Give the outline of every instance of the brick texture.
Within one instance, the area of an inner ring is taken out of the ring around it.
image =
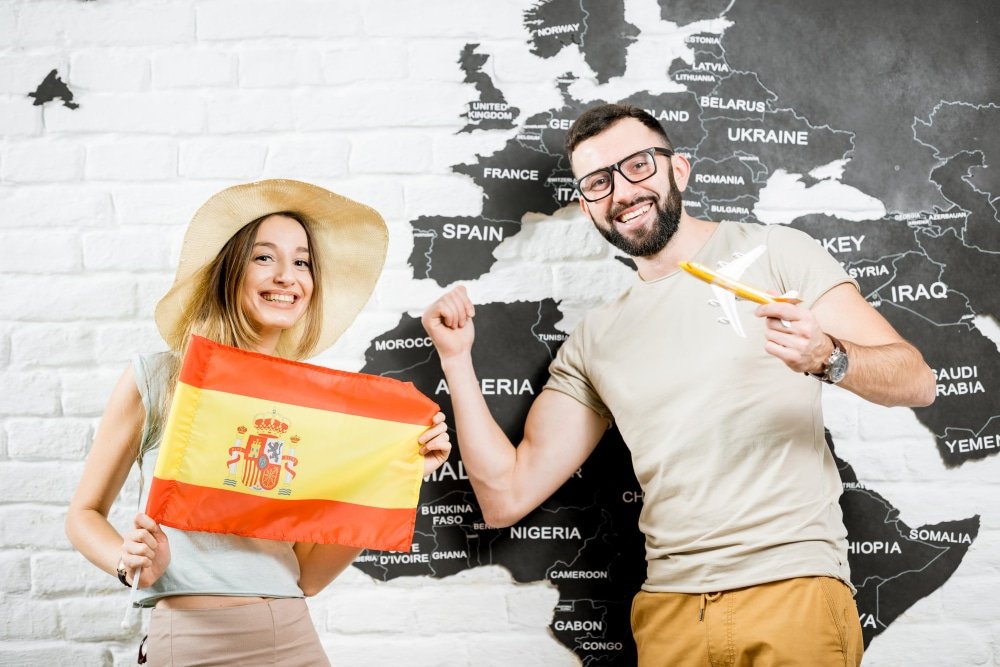
[[[277,176],[312,181],[374,206],[385,216],[392,234],[387,267],[373,299],[357,323],[323,359],[352,370],[360,369],[367,344],[407,313],[415,314],[443,291],[433,281],[412,279],[410,222],[421,215],[474,216],[482,212],[483,190],[449,168],[501,150],[516,130],[461,133],[468,103],[480,97],[458,63],[462,48],[474,42],[489,59],[483,70],[521,112],[518,123],[562,102],[552,80],[565,71],[576,71],[595,98],[645,89],[649,80],[613,80],[607,92],[587,79],[589,70],[573,46],[548,61],[531,55],[523,13],[538,1],[285,0],[19,1],[0,3],[0,284],[6,303],[0,314],[0,665],[131,665],[149,613],[135,612],[126,630],[119,627],[127,592],[74,551],[64,534],[64,518],[108,395],[132,355],[165,349],[152,320],[153,308],[172,282],[184,227],[207,196],[236,183]],[[825,401],[840,453],[893,500],[904,520],[936,521],[982,513],[980,537],[951,581],[905,614],[875,642],[865,664],[1000,664],[1000,641],[992,601],[1000,597],[1000,516],[995,512],[1000,457],[946,472],[932,450],[931,437],[909,410],[876,408],[834,391]],[[506,570],[490,566],[440,580],[404,578],[377,583],[353,567],[309,603],[323,643],[335,664],[366,666],[463,667],[487,665],[564,666],[580,664],[548,631],[559,592],[548,583],[517,584]],[[573,205],[549,218],[527,215],[520,235],[498,248],[490,278],[469,286],[477,302],[553,298],[564,300],[567,327],[608,292],[633,279]],[[37,107],[28,96],[53,69],[74,93],[75,110],[56,100]],[[137,509],[135,473],[111,513],[113,525],[126,526]],[[629,21],[660,12],[628,2]]]

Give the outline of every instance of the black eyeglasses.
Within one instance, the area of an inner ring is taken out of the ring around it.
[[[655,154],[660,154],[670,158],[674,153],[671,149],[659,147],[651,147],[632,154],[614,164],[604,168],[596,170],[576,180],[575,184],[581,195],[587,202],[594,202],[609,196],[614,190],[614,171],[618,171],[626,180],[632,183],[637,183],[652,177],[657,171]]]

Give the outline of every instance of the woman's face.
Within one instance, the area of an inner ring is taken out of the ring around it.
[[[241,290],[241,306],[261,337],[260,352],[274,353],[281,332],[295,325],[306,312],[313,290],[313,284],[307,235],[303,227],[294,219],[276,214],[264,219],[258,228]]]

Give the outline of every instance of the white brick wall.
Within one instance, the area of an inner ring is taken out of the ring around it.
[[[170,139],[141,137],[137,138],[114,137],[103,141],[88,141],[85,169],[86,180],[111,181],[148,180],[152,181],[172,179],[177,176],[178,151],[176,142]]]
[[[163,348],[151,320],[153,306],[170,284],[184,225],[209,194],[237,182],[281,176],[315,181],[373,205],[385,215],[392,233],[389,263],[373,302],[351,333],[323,358],[346,368],[358,368],[365,345],[406,311],[415,313],[441,291],[429,281],[414,281],[406,263],[411,245],[408,221],[419,215],[474,215],[481,208],[481,194],[468,178],[451,174],[448,167],[501,147],[509,134],[456,134],[474,87],[463,84],[457,56],[467,42],[481,42],[496,83],[525,117],[559,102],[550,85],[557,74],[583,64],[568,52],[544,64],[528,54],[521,19],[531,1],[271,0],[97,0],[9,0],[0,5],[0,278],[6,306],[0,313],[0,665],[130,665],[148,616],[135,613],[130,629],[118,628],[126,594],[115,580],[91,567],[65,541],[62,524],[94,427],[111,387],[134,352]],[[998,458],[946,472],[910,410],[882,410],[831,392],[826,410],[844,456],[915,524],[982,513],[981,537],[950,582],[909,611],[876,641],[865,664],[994,664],[1000,657],[1000,638],[993,601],[1000,597],[1000,513],[996,510]],[[353,568],[310,603],[316,625],[335,665],[577,665],[575,658],[546,632],[558,594],[550,584],[518,585],[501,568],[483,568],[443,580],[403,579],[378,584]],[[562,215],[550,227],[525,228],[525,237],[498,251],[495,279],[473,289],[476,299],[568,298],[583,304],[600,299],[590,286],[620,282],[626,274],[595,236],[574,234],[583,225]],[[81,107],[73,112],[56,101],[37,108],[27,96],[55,68]],[[134,478],[112,516],[121,525],[134,509]]]
[[[152,86],[157,89],[201,87],[225,87],[233,84],[236,77],[236,58],[233,54],[217,50],[211,47],[203,49],[188,46],[183,48],[167,48],[154,52],[151,57],[152,69]]]
[[[12,143],[6,149],[2,157],[3,167],[1,174],[4,181],[10,183],[55,182],[81,180],[83,175],[84,151],[83,147],[75,142],[56,139],[39,139]]]
[[[150,80],[150,71],[149,58],[144,49],[136,50],[122,50],[118,49],[98,50],[81,51],[70,59],[70,69],[73,73],[74,87],[82,91],[136,91],[148,89]]]

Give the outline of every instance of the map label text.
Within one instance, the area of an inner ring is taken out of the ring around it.
[[[463,239],[502,242],[504,237],[504,229],[501,227],[484,225],[486,226],[463,224],[447,223],[443,225],[443,237],[446,239]]]
[[[808,145],[808,131],[774,130],[765,130],[761,128],[733,127],[727,127],[727,136],[730,141],[737,142],[764,143],[800,145]]]
[[[535,181],[539,180],[539,174],[538,170],[530,169],[502,168],[494,167],[483,167],[483,178],[522,180],[531,180]]]
[[[729,99],[725,99],[717,97],[703,96],[700,99],[700,106],[704,108],[744,111],[748,112],[763,113],[765,110],[765,102],[760,100]]]
[[[973,438],[967,438],[955,440],[946,440],[945,443],[951,453],[955,453],[957,448],[958,453],[969,453],[975,451],[1000,448],[1000,436],[992,433],[991,435],[981,436]]]
[[[848,541],[848,553],[869,555],[874,554],[901,554],[902,552],[898,542],[878,541]]]
[[[563,539],[581,539],[581,534],[579,528],[575,526],[512,526],[510,529],[510,537],[518,539],[544,539],[548,540]]]
[[[955,544],[972,544],[971,536],[967,533],[960,533],[923,529],[910,529],[909,538],[913,540],[922,540],[934,542],[945,542]]]
[[[929,288],[923,284],[919,284],[915,286],[905,284],[891,286],[891,300],[897,303],[905,301],[917,301],[923,299],[946,299],[948,290],[947,285],[939,281],[931,284]]]
[[[861,245],[866,236],[862,235],[857,237],[853,236],[842,236],[819,239],[817,240],[823,248],[832,254],[850,252],[855,250],[860,251]]]

